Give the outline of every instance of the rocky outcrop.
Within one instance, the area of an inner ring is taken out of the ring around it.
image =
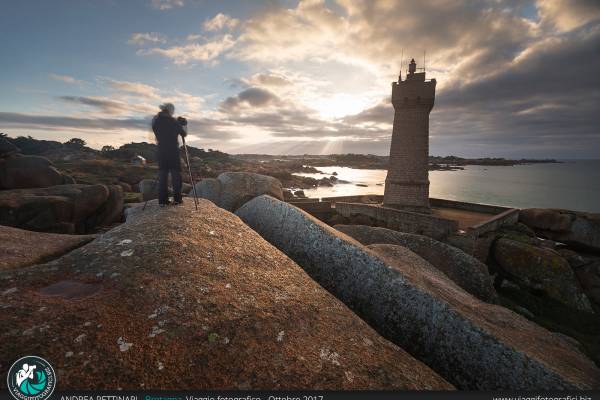
[[[60,185],[74,182],[71,177],[66,176],[56,169],[48,159],[38,156],[24,156],[18,155],[5,159],[0,159],[0,189],[14,189],[29,188],[48,187],[56,185]]]
[[[575,269],[575,273],[587,297],[592,303],[593,307],[597,313],[600,313],[600,259],[596,259],[595,261],[589,262],[584,265],[582,265]]]
[[[122,218],[124,203],[123,190],[121,186],[117,185],[107,186],[109,193],[108,197],[97,214],[95,221],[88,221],[93,226],[104,226],[113,224],[119,222],[121,222]]]
[[[584,248],[588,248],[596,250],[600,250],[600,214],[586,213],[567,210],[553,209],[545,209],[534,208],[521,210],[519,216],[519,220],[526,225],[533,229],[539,234],[553,240]]]
[[[266,194],[283,201],[283,195],[282,186],[279,180],[269,176],[252,173],[238,172],[228,172],[220,174],[216,179],[205,179],[196,184],[197,196],[208,199],[220,207],[230,211],[234,211],[248,201],[260,195]],[[189,195],[194,195],[191,191]]]
[[[322,286],[334,294],[383,335],[427,364],[451,382],[463,389],[538,389],[597,388],[600,384],[600,372],[590,360],[548,331],[505,308],[480,301],[463,290],[454,283],[435,274],[400,263],[392,265],[350,237],[324,224],[296,207],[267,196],[260,196],[241,207],[236,213],[249,225],[299,264]]]
[[[90,243],[50,263],[28,267],[0,274],[0,296],[2,303],[0,342],[0,373],[5,375],[11,361],[25,354],[41,354],[60,372],[57,389],[100,389],[107,386],[128,389],[426,389],[448,390],[452,387],[429,368],[383,338],[339,301],[313,281],[299,266],[245,225],[236,216],[201,199],[197,213],[190,198],[183,205],[178,207],[158,208],[155,200],[150,202],[145,211]]]
[[[131,185],[125,182],[121,181],[120,180],[117,184],[122,187],[123,192],[132,192],[133,190]]]
[[[91,235],[69,235],[34,232],[6,226],[0,226],[0,255],[0,271],[27,266],[51,260],[64,254],[93,240],[95,236]]]
[[[20,149],[4,137],[0,136],[0,158],[9,157],[18,154],[20,151]]]
[[[60,233],[86,233],[101,225],[114,222],[119,219],[123,206],[122,192],[120,187],[100,185],[91,185],[71,184],[32,189],[17,189],[0,191],[0,225],[6,225],[36,231]]]
[[[397,245],[383,244],[374,244],[366,246],[366,247],[371,250],[379,256],[387,260],[389,265],[394,265],[398,263],[403,264],[418,271],[419,270],[424,271],[428,274],[436,275],[440,279],[450,280],[447,276],[424,259],[412,251],[405,247]]]
[[[497,295],[486,265],[459,249],[423,235],[400,232],[384,228],[359,225],[334,225],[336,229],[350,236],[365,245],[376,244],[393,244],[406,247],[420,256],[445,274],[463,289],[484,301],[493,302],[497,301]]]
[[[539,247],[529,244],[505,238],[500,238],[494,244],[493,250],[494,258],[502,269],[522,285],[530,289],[538,289],[543,291],[546,295],[571,307],[584,311],[592,312],[591,306],[576,278],[574,273],[568,262],[556,251],[543,247]]]

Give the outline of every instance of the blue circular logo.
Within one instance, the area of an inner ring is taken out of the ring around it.
[[[18,400],[44,400],[50,397],[56,385],[56,377],[53,369],[49,363],[43,358],[35,356],[27,356],[21,358],[14,363],[9,370],[7,378],[7,386],[12,396]]]

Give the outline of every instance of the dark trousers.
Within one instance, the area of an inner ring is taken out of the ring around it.
[[[167,160],[159,160],[159,194],[159,204],[167,204],[169,200],[168,195],[168,178],[170,172],[171,177],[174,200],[176,202],[181,202],[182,200],[181,187],[182,189],[181,168],[179,158],[175,159]]]

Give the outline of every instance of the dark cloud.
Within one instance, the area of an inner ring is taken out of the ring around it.
[[[600,27],[587,25],[557,37],[549,37],[530,47],[527,52],[518,57],[509,65],[483,77],[465,83],[455,82],[438,91],[435,106],[430,117],[430,130],[432,150],[439,154],[452,153],[473,156],[487,155],[494,156],[553,157],[596,157],[600,152],[600,89],[600,77],[595,71],[600,71]],[[355,115],[345,117],[343,121],[349,124],[392,123],[394,112],[388,97],[380,103]]]
[[[391,94],[375,106],[364,110],[357,114],[348,116],[343,118],[344,122],[352,124],[375,123],[384,123],[392,125],[394,112],[391,102]]]
[[[226,112],[230,111],[234,111],[243,106],[254,108],[260,108],[269,105],[274,105],[279,103],[279,97],[268,90],[257,87],[251,87],[244,90],[234,97],[229,97],[221,103],[221,109]]]
[[[77,104],[81,104],[97,108],[104,112],[111,114],[116,114],[122,112],[124,108],[124,103],[117,101],[101,98],[90,97],[68,96],[59,96],[58,98],[63,101]]]
[[[82,118],[62,116],[53,116],[35,115],[18,113],[0,112],[0,123],[3,128],[11,128],[54,131],[57,130],[94,131],[115,132],[121,130],[134,130],[150,132],[152,116],[148,116],[143,118],[125,118],[121,119],[113,118]],[[230,131],[231,123],[219,120],[204,118],[206,119],[189,119],[189,133],[198,137],[209,139],[229,140],[239,137],[236,133]]]
[[[151,117],[118,119],[110,118],[82,118],[62,116],[51,116],[24,114],[20,113],[0,112],[0,123],[7,127],[22,126],[38,129],[48,129],[52,130],[59,129],[89,129],[89,128],[101,130],[130,129],[149,129]]]

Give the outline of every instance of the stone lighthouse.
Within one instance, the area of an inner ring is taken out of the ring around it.
[[[408,73],[404,82],[400,74],[398,82],[392,82],[392,103],[395,110],[388,171],[385,183],[384,206],[404,209],[409,211],[424,212],[429,212],[429,189],[428,166],[429,144],[429,116],[434,104],[436,80],[425,81],[425,72],[418,72],[413,58],[409,65]]]

